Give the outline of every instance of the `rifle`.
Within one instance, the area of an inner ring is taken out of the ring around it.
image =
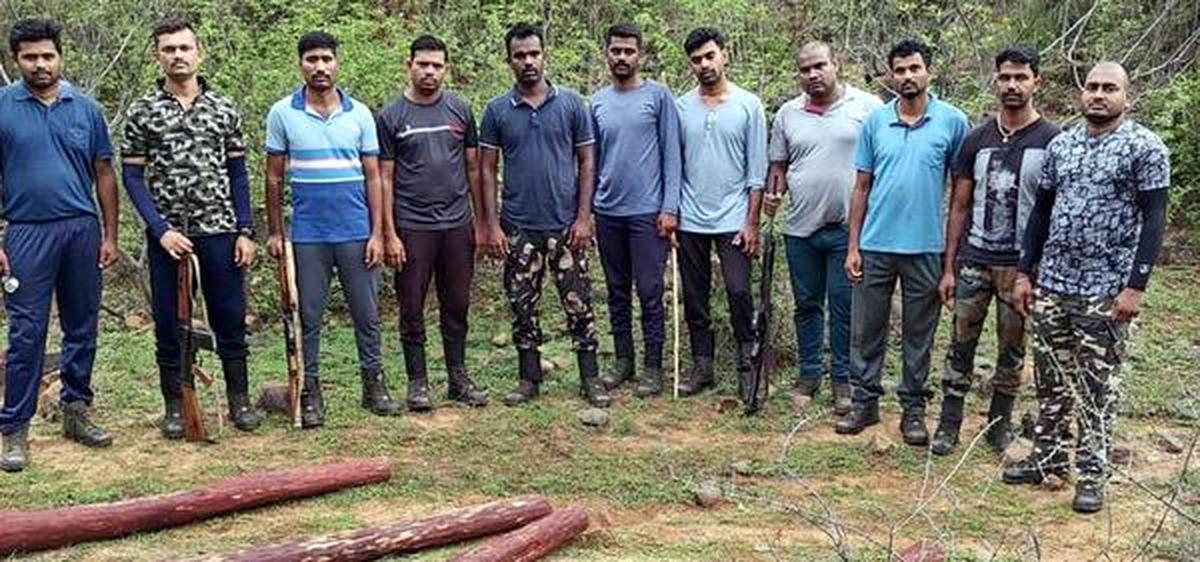
[[[282,254],[277,262],[276,273],[279,282],[288,376],[288,414],[294,428],[301,428],[301,414],[300,399],[303,377],[303,366],[302,337],[299,311],[293,248],[292,243],[285,239]]]
[[[178,261],[177,270],[177,336],[180,349],[180,373],[182,380],[182,404],[185,439],[189,442],[209,441],[205,427],[196,387],[196,376],[194,367],[195,349],[193,337],[193,328],[192,299],[194,275],[199,262],[192,253],[181,257]]]
[[[754,415],[760,411],[769,391],[769,379],[771,332],[770,327],[773,315],[772,306],[772,291],[775,250],[774,221],[770,219],[762,233],[765,238],[759,290],[760,305],[753,321],[754,343],[751,357],[752,371],[750,384],[745,385],[743,399],[745,416]]]

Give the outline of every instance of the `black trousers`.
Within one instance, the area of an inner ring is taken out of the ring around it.
[[[468,313],[471,283],[474,270],[474,245],[473,226],[469,223],[452,229],[425,231],[400,228],[399,235],[405,246],[407,259],[400,273],[395,276],[397,298],[399,302],[401,339],[403,343],[424,346],[426,339],[424,308],[431,281],[435,283],[439,308],[439,325],[447,367],[463,367],[465,363],[465,349],[468,330]]]
[[[710,295],[712,290],[711,253],[714,246],[719,259],[734,337],[738,343],[748,343],[754,340],[752,327],[754,308],[751,290],[751,258],[745,255],[739,247],[732,245],[737,233],[705,234],[677,232],[680,275],[683,289],[685,319],[688,326],[692,353],[696,357],[713,357],[715,344],[711,321]]]

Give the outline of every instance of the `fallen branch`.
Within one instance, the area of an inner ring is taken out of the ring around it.
[[[451,562],[526,562],[540,559],[583,532],[588,526],[588,516],[581,506],[575,505],[556,511],[537,521],[515,531],[489,539],[483,543],[467,552],[454,557]]]
[[[0,511],[0,556],[58,548],[86,541],[114,538],[138,532],[179,526],[224,514],[246,510],[284,501],[320,495],[342,489],[387,481],[392,476],[388,460],[359,460],[350,462],[286,471],[254,474],[221,481],[199,489],[172,494],[111,503],[70,507],[36,512]]]
[[[447,545],[511,530],[545,517],[553,511],[550,504],[541,496],[525,496],[514,499],[497,501],[415,521],[393,522],[345,534],[317,537],[298,542],[286,543],[254,548],[229,555],[220,555],[199,559],[205,562],[258,562],[311,561],[347,562],[373,560],[389,554],[411,553],[427,548]]]

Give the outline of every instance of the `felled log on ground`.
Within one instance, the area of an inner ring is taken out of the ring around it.
[[[411,553],[422,549],[452,544],[517,528],[544,517],[552,512],[551,506],[544,498],[537,496],[525,496],[514,499],[497,501],[414,521],[398,521],[343,534],[312,538],[300,542],[284,543],[245,550],[237,553],[200,559],[209,562],[258,562],[309,561],[346,562],[372,560],[391,554]]]
[[[538,560],[561,546],[583,532],[588,526],[588,516],[581,506],[576,505],[559,510],[517,530],[487,540],[476,547],[452,559],[452,562],[526,562]]]
[[[87,541],[114,538],[142,531],[168,528],[283,501],[320,495],[346,488],[388,481],[391,476],[390,463],[385,459],[368,459],[307,468],[247,475],[218,482],[199,489],[171,494],[111,503],[70,507],[36,512],[0,511],[0,556],[16,553],[53,549]]]

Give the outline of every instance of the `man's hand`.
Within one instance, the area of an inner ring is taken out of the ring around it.
[[[943,305],[947,306],[951,306],[954,298],[956,285],[956,275],[951,271],[944,272],[938,287],[938,291]]]
[[[1139,315],[1144,295],[1143,291],[1131,288],[1124,288],[1118,295],[1114,301],[1111,312],[1113,319],[1119,322],[1127,322],[1132,320]]]
[[[272,234],[268,236],[267,245],[268,254],[273,258],[277,260],[283,258],[284,248],[284,239],[282,234]]]
[[[387,266],[396,268],[397,271],[401,271],[406,260],[406,250],[399,236],[394,233],[385,234],[384,245],[384,262]]]
[[[734,238],[732,243],[735,247],[739,247],[744,254],[748,256],[752,256],[756,255],[760,244],[758,230],[755,225],[745,224]]]
[[[678,218],[675,214],[663,212],[659,214],[657,220],[657,229],[659,237],[666,239],[670,239],[674,234],[678,227]]]
[[[593,239],[595,234],[595,230],[594,223],[591,217],[581,217],[577,218],[570,228],[568,236],[568,245],[572,251],[582,251],[586,249]]]
[[[256,254],[256,244],[249,236],[238,235],[235,243],[234,256],[234,261],[237,266],[244,269],[249,268],[255,260]]]
[[[98,264],[101,269],[106,269],[116,262],[118,255],[118,247],[115,239],[111,237],[105,237],[102,241],[99,252],[99,262]],[[4,254],[0,252],[0,259]]]
[[[369,269],[373,269],[382,263],[384,256],[384,243],[382,235],[372,235],[368,240],[366,245],[365,252],[364,262]]]
[[[763,198],[762,211],[769,217],[773,217],[776,213],[782,202],[782,194],[769,190],[765,190]]]
[[[488,225],[486,221],[480,218],[473,221],[473,239],[475,243],[475,256],[478,257],[486,253],[487,249]]]
[[[1019,313],[1025,317],[1029,317],[1031,312],[1033,299],[1033,292],[1032,283],[1029,277],[1024,274],[1018,274],[1014,282],[1012,293],[1013,303]]]
[[[0,277],[7,276],[10,272],[10,268],[8,258],[6,254],[2,248],[0,248]]]
[[[863,266],[861,254],[857,248],[852,249],[848,249],[846,258],[844,264],[844,270],[851,283],[856,284],[862,281],[863,277]]]
[[[160,245],[173,259],[178,260],[192,252],[193,248],[192,242],[188,238],[173,229],[164,233],[160,239]]]

